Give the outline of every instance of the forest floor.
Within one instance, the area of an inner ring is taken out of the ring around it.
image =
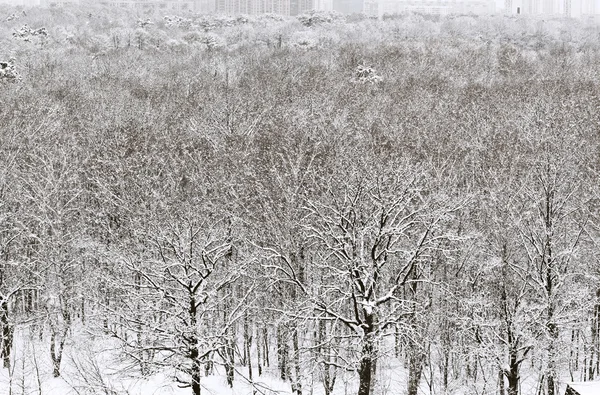
[[[82,335],[76,336],[66,345],[61,366],[61,377],[53,377],[49,347],[46,341],[41,341],[21,334],[15,337],[10,369],[6,368],[0,369],[0,395],[171,395],[187,395],[191,393],[191,388],[181,388],[173,379],[172,369],[167,368],[148,377],[143,378],[127,364],[117,359],[118,351],[111,340],[107,338]],[[257,366],[253,366],[254,372],[253,386],[247,378],[247,366],[236,366],[236,378],[232,389],[227,385],[224,370],[220,365],[216,367],[213,375],[202,378],[202,394],[219,395],[244,395],[248,394],[279,395],[292,395],[290,383],[281,380],[277,375],[276,361],[269,368],[264,368],[261,376],[257,376]],[[396,359],[390,359],[382,362],[379,370],[377,394],[401,394],[406,387],[406,372]],[[353,373],[339,373],[333,395],[356,394],[358,381]],[[325,394],[317,372],[307,371],[304,383],[304,393],[315,395]]]
[[[167,368],[144,379],[127,364],[117,359],[113,341],[109,338],[84,335],[74,336],[70,343],[66,344],[61,369],[61,377],[53,378],[49,348],[46,342],[21,334],[15,338],[11,368],[0,369],[0,395],[190,395],[190,388],[181,388],[173,379],[172,369]],[[276,362],[264,369],[261,376],[257,376],[257,366],[253,366],[254,380],[252,385],[249,381],[247,367],[237,366],[233,389],[227,385],[224,370],[220,365],[216,367],[213,375],[202,378],[202,393],[212,395],[292,395],[290,383],[282,381],[277,375]],[[380,361],[374,395],[399,395],[405,393],[407,372],[398,359],[389,357]],[[497,394],[497,387],[494,378],[488,378],[489,387],[471,387],[454,381],[448,390],[450,394],[463,395],[476,394],[480,395]],[[333,395],[348,395],[357,393],[357,381],[353,372],[339,372]],[[324,390],[316,371],[306,371],[303,386],[303,393],[313,395],[324,395]],[[536,395],[538,377],[532,369],[523,368],[521,389],[523,395]],[[432,371],[425,371],[419,392],[424,395],[441,393],[437,383],[430,387]],[[563,383],[559,394],[565,393]],[[564,382],[571,381],[565,377]]]

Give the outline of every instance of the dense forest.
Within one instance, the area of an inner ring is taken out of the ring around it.
[[[127,377],[149,378],[162,374],[195,395],[206,392],[203,383],[215,376],[231,387],[245,383],[253,394],[271,394],[264,377],[276,378],[288,394],[439,394],[558,395],[564,382],[594,380],[600,373],[600,183],[600,29],[594,20],[542,19],[508,16],[449,16],[403,15],[374,19],[317,12],[290,19],[272,15],[240,17],[137,15],[121,10],[96,8],[22,9],[0,7],[0,230],[0,347],[7,394],[49,394],[44,383],[64,378],[77,394],[121,394],[104,373],[103,362]]]

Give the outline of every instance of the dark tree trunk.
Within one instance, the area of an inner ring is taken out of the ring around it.
[[[300,352],[298,334],[298,327],[294,324],[292,336],[292,341],[294,354],[293,355],[294,370],[295,374],[294,381],[292,385],[292,392],[298,395],[302,395],[301,371],[300,362]]]
[[[400,327],[398,323],[395,324],[394,339],[394,344],[395,356],[396,358],[400,358],[402,350],[401,338]]]
[[[66,334],[62,335],[57,335],[56,331],[52,331],[51,336],[50,352],[52,361],[53,369],[53,377],[59,377],[61,373],[60,373],[62,357],[63,353]]]
[[[510,366],[510,370],[506,374],[507,379],[508,383],[508,395],[519,395],[519,380],[520,382],[519,373],[519,364],[516,360],[516,357],[513,355],[511,355]]]
[[[332,356],[332,345],[333,339],[329,339],[327,333],[327,324],[325,320],[320,320],[318,327],[318,342],[319,346],[317,351],[323,359],[323,383],[325,395],[331,395],[335,386],[336,376],[335,356]]]
[[[251,348],[253,337],[252,327],[247,310],[244,315],[244,358],[246,361],[248,369],[248,378],[249,382],[253,385],[253,375],[251,353]],[[253,394],[256,394],[256,389],[253,387]]]
[[[600,289],[598,289],[596,293],[596,301],[591,322],[591,343],[589,360],[588,377],[589,380],[593,380],[600,367],[600,321]]]
[[[547,384],[547,395],[556,395],[556,387],[555,376],[556,372],[555,363],[555,348],[556,342],[558,338],[558,329],[555,324],[549,323],[547,326],[550,335],[548,353],[548,366],[546,374]],[[549,313],[549,317],[553,317],[552,309],[548,309],[552,312]]]
[[[70,313],[66,310],[62,311],[63,320],[60,330],[55,326],[51,328],[51,338],[50,351],[53,368],[53,377],[59,377],[61,373],[60,372],[61,364],[65,341],[70,327],[71,322],[71,318]]]
[[[226,345],[224,349],[224,365],[226,373],[227,383],[231,389],[233,386],[235,370],[235,337],[230,334],[230,335],[226,341]]]
[[[409,366],[408,389],[407,395],[417,395],[419,385],[421,378],[423,367],[424,356],[421,350],[419,345],[413,345],[411,352],[409,356]]]
[[[358,372],[359,378],[359,386],[358,395],[370,395],[372,387],[374,362],[375,344],[374,345],[375,340],[373,335],[375,330],[374,325],[374,316],[366,313],[365,320],[365,325],[363,343],[362,347],[361,360]]]
[[[277,331],[277,345],[278,363],[278,367],[280,374],[280,378],[285,382],[289,377],[288,352],[287,331],[282,326],[278,326]]]
[[[3,367],[10,369],[10,356],[12,348],[13,333],[13,329],[9,322],[9,318],[8,301],[4,299],[0,304],[0,323],[2,334],[2,339],[1,352],[3,360]]]
[[[257,332],[256,334],[257,338],[256,342],[257,356],[257,365],[258,375],[261,376],[262,374],[262,360],[261,362],[262,354],[261,350],[262,348],[260,336],[260,332],[257,327]]]
[[[191,386],[193,395],[201,395],[201,387],[200,383],[201,377],[201,365],[199,359],[199,353],[197,345],[197,340],[194,335],[190,343],[190,359],[192,360],[191,373]]]
[[[209,376],[212,375],[214,370],[213,353],[209,353],[207,356],[207,359],[204,365],[205,372],[205,376]]]
[[[359,369],[359,388],[358,395],[370,395],[372,378],[373,350],[372,340],[370,338],[364,340],[362,352],[362,356]]]
[[[198,337],[196,333],[197,319],[197,312],[196,299],[192,291],[190,291],[189,299],[189,306],[190,332],[189,336],[187,339],[189,346],[189,354],[191,361],[191,386],[193,395],[201,395],[201,390],[200,382],[201,378],[201,365],[199,357],[198,341]]]
[[[230,307],[230,302],[231,296],[226,294],[224,298],[223,319],[223,323],[227,326],[225,332],[225,344],[221,351],[219,351],[223,360],[227,383],[230,388],[233,388],[233,385],[235,373],[235,357],[236,339],[235,326],[227,324]],[[231,291],[228,286],[227,291]]]
[[[263,339],[264,349],[263,347],[264,352],[263,354],[264,360],[264,364],[267,368],[268,367],[270,366],[269,355],[269,351],[268,330],[266,324],[262,329],[263,333]]]

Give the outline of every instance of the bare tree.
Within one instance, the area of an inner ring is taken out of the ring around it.
[[[307,221],[306,226],[311,240],[315,263],[324,274],[323,287],[318,294],[302,281],[301,274],[288,256],[275,253],[273,269],[288,282],[293,283],[316,311],[336,320],[354,333],[359,361],[355,367],[360,380],[358,395],[370,395],[379,352],[379,341],[387,329],[398,322],[416,331],[415,322],[410,320],[410,315],[414,317],[413,300],[403,298],[401,291],[407,286],[416,287],[418,283],[427,281],[427,270],[422,270],[432,262],[432,255],[441,240],[447,240],[448,236],[442,226],[454,209],[448,201],[440,201],[425,188],[423,171],[406,163],[396,163],[382,170],[364,167],[349,173],[341,173],[341,179],[328,179],[327,199],[306,200]],[[418,383],[420,366],[414,366],[414,380],[409,386],[411,395],[417,390],[414,381]],[[414,365],[423,363],[420,358]]]
[[[223,347],[227,331],[243,313],[244,298],[235,301],[225,320],[218,326],[209,318],[216,316],[217,297],[221,289],[235,282],[241,275],[240,267],[226,266],[228,254],[232,247],[230,234],[224,221],[214,220],[208,218],[200,219],[195,216],[176,216],[169,221],[162,222],[147,234],[151,247],[145,258],[125,261],[133,281],[123,283],[130,291],[130,299],[122,318],[129,323],[129,330],[137,335],[133,338],[120,336],[131,356],[144,364],[155,366],[172,366],[189,377],[189,381],[178,376],[180,382],[192,388],[193,395],[201,394],[201,380],[202,367],[212,354]]]

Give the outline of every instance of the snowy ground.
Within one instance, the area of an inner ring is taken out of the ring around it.
[[[29,340],[30,336],[21,335],[15,337],[11,369],[0,369],[0,395],[93,395],[189,395],[192,391],[188,388],[180,388],[173,382],[171,372],[159,373],[145,379],[135,378],[123,371],[123,367],[114,358],[115,350],[110,340],[101,338],[91,339],[85,336],[74,337],[66,346],[62,365],[62,375],[58,378],[52,377],[52,367],[47,343],[36,340]],[[202,394],[219,395],[250,395],[254,393],[268,395],[291,395],[290,384],[279,379],[276,375],[275,366],[265,370],[261,376],[257,377],[257,368],[254,367],[254,386],[245,379],[247,368],[239,366],[234,387],[228,388],[222,367],[216,369],[215,375],[202,378]],[[382,362],[378,376],[379,380],[377,394],[386,395],[401,394],[406,387],[404,369],[394,360]],[[334,395],[347,395],[356,393],[357,383],[355,375],[351,373],[338,373]],[[308,372],[303,383],[305,389],[304,394],[321,395],[325,392],[316,373]]]
[[[48,345],[37,340],[30,340],[31,336],[21,334],[16,337],[12,361],[12,369],[0,369],[0,395],[179,395],[191,395],[190,388],[180,388],[173,381],[171,372],[166,371],[144,379],[136,378],[131,374],[126,373],[123,365],[116,361],[114,343],[105,338],[91,338],[87,335],[83,336],[74,336],[66,347],[63,361],[62,378],[53,378]],[[228,388],[224,373],[221,368],[216,369],[215,375],[202,378],[202,394],[217,395],[291,395],[290,384],[282,381],[278,378],[274,367],[265,370],[259,378],[254,367],[254,386],[244,379],[247,372],[246,368],[239,366],[234,388]],[[406,393],[406,370],[396,358],[389,358],[380,361],[378,368],[377,386],[373,395],[401,395]],[[334,395],[352,395],[357,393],[357,381],[354,373],[338,373]],[[497,387],[492,377],[487,388],[471,388],[454,384],[448,393],[458,395],[484,395],[497,393]],[[316,395],[324,395],[324,389],[318,379],[318,373],[307,372],[303,382],[305,394]],[[536,395],[538,377],[536,372],[528,372],[525,368],[522,374],[522,395]],[[421,395],[442,393],[439,388],[429,386],[430,381],[426,370],[421,385]],[[564,382],[559,393],[564,394]]]

